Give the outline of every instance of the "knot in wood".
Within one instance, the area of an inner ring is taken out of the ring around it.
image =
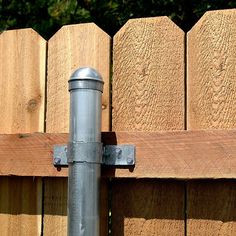
[[[37,109],[38,105],[38,101],[36,99],[32,99],[28,101],[27,106],[27,111],[29,112],[33,112]]]

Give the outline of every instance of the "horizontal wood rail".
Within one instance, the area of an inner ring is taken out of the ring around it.
[[[104,167],[101,174],[105,177],[162,178],[190,179],[209,178],[217,179],[222,178],[232,179],[236,178],[236,130],[206,130],[202,131],[182,131],[160,132],[106,132],[102,133],[102,139],[104,144],[132,144],[136,145],[136,167],[128,169],[116,169],[109,167]],[[67,142],[68,134],[33,133],[34,134],[4,134],[0,135],[0,175],[5,176],[13,175],[18,176],[62,176],[67,177],[67,168],[56,169],[52,164],[53,146],[56,144],[64,144]]]

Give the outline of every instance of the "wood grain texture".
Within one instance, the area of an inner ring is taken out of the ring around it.
[[[124,169],[115,169],[107,168],[106,173],[104,169],[103,175],[126,178],[164,178],[187,179],[210,178],[216,179],[219,178],[236,178],[236,147],[235,139],[236,133],[234,130],[230,131],[207,131],[197,131],[193,132],[187,131],[163,132],[116,132],[116,138],[112,137],[119,144],[125,143],[130,144],[134,144],[136,147],[136,164],[134,168]],[[111,137],[106,137],[104,132],[103,143],[107,143],[111,142]]]
[[[132,235],[140,236],[169,235],[182,236],[184,228],[184,215],[182,214],[184,211],[184,197],[183,193],[184,189],[184,183],[180,182],[153,180],[142,179],[142,180],[129,179],[113,180],[113,191],[114,193],[112,199],[112,214],[115,214],[112,223],[113,227],[112,234],[114,236],[121,236],[125,235],[134,236]]]
[[[44,181],[44,235],[47,236],[66,236],[67,234],[67,178],[45,178]]]
[[[207,12],[192,29],[188,34],[187,56],[188,68],[187,76],[188,100],[187,115],[188,113],[187,125],[188,129],[231,129],[235,128],[236,122],[236,114],[235,110],[236,106],[236,78],[235,74],[236,70],[236,60],[235,56],[236,52],[236,9],[228,10]],[[193,183],[188,185],[187,204],[188,215],[187,226],[187,235],[208,235],[221,235],[236,235],[236,220],[235,213],[236,193],[235,195],[236,182],[222,182],[212,181],[205,183]],[[231,147],[226,147],[226,153],[230,152]]]
[[[0,214],[1,236],[23,236],[41,235],[41,227],[42,198],[42,187],[41,178],[25,177],[0,177]]]
[[[166,17],[157,17],[155,18],[146,18],[129,20],[114,37],[113,54],[113,77],[112,106],[113,110],[112,115],[112,129],[115,131],[146,131],[169,130],[180,130],[184,129],[184,32],[175,25],[171,20]],[[172,198],[168,197],[171,188],[176,189],[179,184],[175,183],[170,187],[169,183],[164,183],[162,190],[158,191],[159,186],[158,182],[153,182],[150,187],[147,181],[131,179],[131,181],[113,182],[112,189],[112,235],[122,236],[133,235],[184,235],[184,212],[182,200],[184,199],[184,190],[180,189],[175,200],[175,205],[180,206],[171,211],[169,207],[173,202]],[[150,168],[155,172],[155,168],[158,161],[152,162],[146,158],[144,162],[149,162]],[[131,176],[138,168],[141,155],[137,160],[137,165],[134,170],[126,170]],[[147,149],[150,145],[144,138],[142,141]],[[126,203],[130,198],[134,201]],[[162,201],[162,196],[166,196],[165,200]],[[178,215],[178,220],[173,219]],[[160,212],[154,211],[155,208]]]
[[[157,178],[190,179],[218,179],[223,178],[236,179],[236,130],[215,130],[213,131],[207,130],[205,131],[190,131],[156,132],[108,132],[102,133],[102,139],[104,144],[134,144],[136,148],[136,164],[134,168],[122,168],[102,167],[102,177],[131,178]],[[68,139],[68,134],[45,134],[35,133],[37,134],[17,135],[0,135],[0,160],[2,164],[0,166],[0,175],[35,176],[68,177],[67,168],[63,168],[58,170],[52,165],[53,146],[57,144],[65,144]]]
[[[48,67],[47,108],[47,120],[46,129],[48,133],[57,132],[68,132],[69,124],[69,102],[68,81],[73,71],[80,67],[90,66],[99,71],[102,76],[105,83],[104,85],[102,101],[102,130],[107,132],[110,128],[110,37],[93,23],[83,24],[64,26],[48,41]],[[66,229],[65,216],[61,216],[46,214],[44,227],[46,232],[52,233],[57,228],[55,235],[66,235]],[[58,184],[56,184],[55,192],[51,192],[51,199],[55,195],[56,198],[60,198],[60,196],[64,196],[66,189]],[[107,223],[104,215],[101,222],[101,228],[106,231]],[[46,186],[55,185],[46,178],[45,182]],[[55,168],[51,167],[51,171],[56,172]],[[50,209],[50,204],[43,206]],[[60,209],[60,202],[57,202],[58,206]],[[64,222],[63,225],[59,223]]]
[[[139,131],[176,130],[180,130],[184,128],[184,32],[175,25],[171,20],[166,17],[157,17],[153,18],[133,19],[128,21],[114,37],[113,54],[113,97],[112,95],[113,118],[112,122],[114,131],[124,131],[128,130]]]
[[[0,36],[0,108],[1,112],[0,129],[0,133],[37,132],[44,132],[44,111],[45,89],[46,54],[46,41],[32,29],[23,29],[21,30],[12,30],[3,32]]]
[[[236,232],[236,181],[227,181],[223,180],[219,181],[213,180],[208,181],[200,181],[192,182],[188,183],[188,188],[187,193],[188,199],[187,212],[188,222],[187,235],[196,236],[234,236]]]
[[[187,63],[188,105],[187,109],[188,119],[188,129],[211,129],[215,128],[228,129],[236,127],[236,70],[236,39],[236,9],[231,10],[211,11],[204,14],[204,15],[194,27],[188,33],[187,42]]]
[[[0,127],[0,133],[38,132],[44,132],[45,90],[46,60],[46,41],[32,29],[24,29],[18,30],[5,31],[0,36],[0,108],[1,112]],[[41,178],[24,178],[0,177],[0,213],[1,235],[41,235],[42,211],[42,182]],[[21,169],[22,165],[19,162],[16,168]],[[5,160],[9,157],[5,156]],[[15,157],[18,154],[14,153]]]
[[[110,126],[109,120],[110,116],[109,112],[110,108],[109,94],[110,66],[110,37],[93,23],[86,24],[83,24],[64,26],[48,41],[48,73],[47,80],[48,78],[47,89],[47,119],[46,130],[51,133],[56,132],[69,132],[69,102],[68,81],[71,75],[77,68],[89,66],[99,71],[102,76],[105,83],[104,85],[102,105],[102,131],[108,131]]]
[[[51,176],[60,176],[59,172],[53,165],[53,145],[67,143],[68,137],[67,135],[59,134],[51,134],[35,133],[33,134],[24,134],[4,135],[0,135],[0,154],[2,162],[2,165],[0,165],[0,175],[7,176],[5,175],[12,176],[10,175],[19,176],[40,176],[44,177]]]

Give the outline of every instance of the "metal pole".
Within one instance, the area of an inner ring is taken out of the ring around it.
[[[68,236],[99,236],[99,212],[99,195],[101,170],[102,154],[101,131],[101,97],[103,89],[103,82],[101,77],[97,71],[91,68],[80,68],[73,73],[69,81],[70,101],[70,131],[68,149],[67,151],[68,155],[69,175],[68,180]]]

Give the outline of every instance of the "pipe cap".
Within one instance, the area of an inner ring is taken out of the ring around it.
[[[73,72],[70,78],[69,83],[69,91],[77,89],[90,89],[97,90],[103,92],[103,87],[104,81],[103,83],[102,77],[95,69],[88,67],[82,67]]]

